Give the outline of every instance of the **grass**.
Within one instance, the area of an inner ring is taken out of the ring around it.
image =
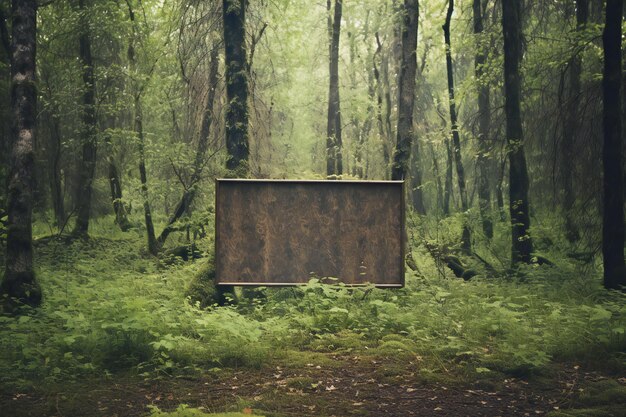
[[[146,254],[140,233],[96,235],[107,227],[95,225],[93,238],[68,245],[55,241],[36,244],[37,268],[44,294],[44,305],[17,318],[0,315],[0,385],[19,388],[130,371],[150,379],[165,375],[196,375],[225,368],[258,368],[280,361],[296,366],[333,366],[327,354],[381,358],[390,362],[387,379],[410,366],[427,381],[452,373],[456,379],[493,379],[546,373],[552,363],[564,362],[591,363],[614,370],[624,370],[626,311],[624,294],[601,290],[599,273],[591,268],[586,274],[575,273],[576,264],[561,263],[558,268],[536,265],[525,270],[524,278],[479,276],[467,282],[442,274],[440,266],[414,241],[413,257],[417,263],[417,272],[407,271],[406,288],[390,290],[323,285],[315,281],[300,288],[264,289],[263,297],[253,301],[243,297],[241,304],[217,308],[193,303],[186,295],[195,276],[210,273],[209,256],[193,262],[164,266]],[[205,251],[213,245],[208,239],[197,243]],[[307,378],[289,383],[304,387],[310,382]],[[158,414],[154,415],[197,415],[183,409],[184,414]]]
[[[195,408],[190,408],[184,405],[181,405],[175,410],[171,412],[165,412],[161,411],[158,407],[153,407],[149,417],[245,417],[251,416],[263,417],[257,414],[253,414],[251,410],[245,414],[243,413],[206,413],[202,410]]]

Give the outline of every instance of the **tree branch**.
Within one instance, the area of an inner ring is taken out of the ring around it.
[[[250,56],[248,62],[248,69],[249,71],[252,66],[255,52],[256,46],[262,37],[268,25],[267,22],[264,22],[257,36],[256,37],[253,33],[252,38],[252,39],[250,51]]]

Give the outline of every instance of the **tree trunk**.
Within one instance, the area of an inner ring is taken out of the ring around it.
[[[342,150],[342,135],[338,71],[340,31],[342,14],[342,0],[335,0],[334,9],[334,16],[332,22],[332,35],[330,44],[329,71],[330,76],[329,91],[328,113],[327,118],[327,141],[326,145],[327,157],[327,176],[342,175],[343,171]]]
[[[385,86],[383,84],[385,78],[381,79],[381,70],[384,76],[386,62],[384,58],[381,58],[381,69],[380,71],[377,65],[377,57],[380,57],[382,53],[382,44],[380,41],[379,33],[376,31],[375,36],[377,44],[377,48],[374,54],[373,63],[374,76],[376,81],[377,109],[377,123],[383,151],[384,171],[384,178],[387,179],[389,170],[390,156],[389,145],[391,137],[385,127],[385,122],[383,119],[383,98]],[[384,120],[388,120],[386,116]]]
[[[623,4],[623,0],[606,0],[606,21],[603,34],[604,57],[603,90],[603,122],[604,134],[602,155],[603,163],[603,213],[602,244],[604,271],[604,286],[608,289],[618,289],[626,285],[626,270],[624,256],[624,196],[623,189],[624,185],[622,159],[622,143],[621,130],[622,126],[621,99],[621,51]]]
[[[478,84],[478,102],[479,124],[477,165],[478,173],[478,184],[479,206],[482,222],[482,226],[483,232],[488,239],[493,238],[493,223],[490,215],[491,204],[489,178],[488,168],[489,162],[488,156],[491,123],[490,102],[490,90],[489,85],[484,78],[484,66],[486,62],[485,52],[481,38],[484,32],[483,25],[483,13],[481,0],[473,0],[473,26],[476,39],[475,72],[475,77]]]
[[[411,164],[411,191],[410,195],[413,209],[420,215],[425,215],[426,211],[423,199],[423,193],[421,189],[422,181],[421,163],[420,162],[419,152],[417,148],[417,141],[414,141],[411,156],[412,163]],[[437,166],[434,171],[438,171]]]
[[[160,249],[155,234],[149,197],[145,159],[145,139],[143,129],[143,117],[141,101],[144,86],[140,85],[136,80],[134,87],[134,117],[133,130],[137,136],[139,155],[139,167],[141,187],[141,193],[143,202],[145,223],[146,227],[149,252],[153,255],[157,255]],[[135,53],[135,43],[137,35],[137,30],[135,27],[135,17],[133,9],[129,0],[126,0],[129,11],[129,18],[133,27],[133,34],[128,47],[127,53],[132,74],[137,71],[137,61]]]
[[[529,233],[530,223],[528,193],[529,183],[527,168],[523,145],[523,133],[520,106],[521,92],[520,62],[522,57],[521,3],[516,1],[502,1],[502,23],[504,39],[504,74],[506,127],[507,143],[509,158],[509,208],[511,220],[512,240],[512,264],[515,265],[521,262],[530,263],[533,248],[531,238]]]
[[[562,149],[560,161],[561,165],[560,169],[562,188],[563,186],[563,212],[565,219],[565,226],[566,238],[572,243],[578,241],[580,237],[579,231],[573,216],[573,210],[576,196],[575,195],[573,182],[574,164],[576,151],[575,144],[575,136],[579,129],[579,102],[581,91],[581,83],[582,61],[579,53],[575,53],[568,63],[569,73],[569,81],[568,96],[566,110],[566,115],[563,119],[563,126]],[[588,21],[589,9],[588,0],[576,0],[576,29],[579,33],[584,29]]]
[[[444,216],[450,216],[450,199],[452,194],[453,182],[453,158],[451,146],[448,138],[445,138],[446,156],[446,173],[444,185],[443,212]]]
[[[208,80],[208,90],[204,113],[203,113],[194,165],[190,183],[177,204],[174,211],[170,217],[167,225],[159,236],[158,241],[159,246],[162,247],[170,233],[174,230],[173,226],[180,218],[184,213],[188,211],[197,191],[197,184],[200,180],[202,171],[204,167],[206,155],[209,145],[210,132],[213,118],[213,106],[217,84],[217,76],[219,60],[218,49],[217,44],[214,44],[210,56],[210,64]]]
[[[245,0],[223,0],[223,20],[225,55],[226,96],[227,100],[225,121],[226,125],[226,143],[228,154],[226,165],[227,169],[231,170],[235,176],[245,176],[249,171],[248,161],[249,157],[248,119],[248,109],[247,105],[248,99],[247,57],[245,37]]]
[[[360,133],[359,140],[356,147],[355,160],[355,173],[357,177],[361,179],[365,178],[364,159],[364,150],[369,139],[375,115],[375,107],[374,103],[376,99],[376,87],[374,77],[374,69],[376,65],[374,61],[374,56],[371,49],[370,43],[368,41],[367,52],[367,61],[372,63],[371,71],[368,68],[367,75],[368,87],[367,92],[368,98],[367,113],[366,118],[363,124],[363,128]],[[369,34],[369,13],[368,11],[364,31],[364,39],[368,40]]]
[[[454,77],[451,53],[450,26],[451,18],[454,8],[454,0],[449,0],[446,18],[443,28],[446,47],[446,58],[447,78],[449,101],[449,106],[451,125],[453,149],[453,153],[457,174],[457,178],[460,194],[462,211],[465,217],[469,209],[466,188],[464,168],[462,162],[460,143],[460,139],[456,109],[454,85]],[[466,218],[464,222],[462,236],[462,249],[467,252],[471,252],[471,234]]]
[[[405,0],[404,7],[402,35],[402,60],[400,72],[398,117],[397,138],[397,144],[394,153],[394,158],[391,175],[393,180],[404,180],[407,176],[412,142],[414,138],[413,121],[414,97],[415,83],[417,62],[416,55],[419,9],[418,0]]]
[[[85,0],[79,0],[79,4],[82,32],[79,38],[79,53],[83,72],[82,76],[84,86],[82,116],[82,157],[79,168],[79,179],[76,198],[77,214],[74,235],[83,237],[87,236],[90,218],[92,190],[95,171],[97,146],[96,137],[97,133],[96,124],[95,101],[95,81],[91,50],[90,33]]]
[[[504,185],[505,175],[506,161],[506,157],[503,158],[500,164],[499,171],[498,181],[496,185],[496,194],[497,204],[499,215],[500,221],[505,222],[506,220],[506,213],[504,203],[504,190],[503,192]]]
[[[57,227],[60,228],[65,224],[66,218],[64,203],[64,197],[60,167],[61,157],[61,131],[60,120],[51,111],[46,111],[46,118],[50,133],[50,143],[48,159],[49,165],[49,182],[51,193],[51,197],[53,210]]]
[[[34,180],[34,151],[37,99],[37,91],[35,82],[36,70],[36,24],[37,4],[36,0],[12,0],[11,72],[11,108],[12,116],[10,169],[7,183],[8,213],[6,251],[6,262],[4,278],[0,284],[0,293],[32,306],[41,304],[41,291],[33,269],[32,229],[33,192]]]
[[[128,219],[126,207],[122,199],[123,197],[119,173],[113,157],[113,153],[110,134],[105,134],[105,142],[107,146],[107,153],[108,175],[112,202],[115,215],[115,222],[123,232],[130,230],[131,225]]]
[[[134,105],[135,114],[134,119],[134,130],[138,140],[139,154],[139,167],[141,186],[141,192],[143,201],[144,213],[148,243],[148,249],[151,254],[155,255],[159,252],[160,248],[156,239],[149,200],[146,166],[145,161],[145,140],[143,132],[143,122],[141,100],[141,92],[135,92]]]
[[[438,160],[435,151],[433,144],[431,143],[428,144],[432,159],[437,190],[437,210],[443,210],[443,189],[442,185]]]

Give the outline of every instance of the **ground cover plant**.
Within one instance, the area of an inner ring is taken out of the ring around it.
[[[621,416],[626,416],[626,303],[623,44],[624,0],[218,0],[0,0],[0,184],[0,266],[0,416],[23,416],[267,416]],[[323,190],[348,181],[395,181],[393,199],[369,183],[347,200],[304,192],[285,209],[273,196],[242,207],[216,204],[220,180],[315,180]],[[216,267],[228,262],[254,276],[260,258],[283,278],[305,281],[303,286],[238,288],[216,284]],[[342,282],[395,275],[379,261],[373,269],[368,257],[384,258],[406,270],[403,288],[349,287]],[[223,257],[214,239],[231,235],[253,245]],[[224,208],[245,222],[240,231],[223,216]],[[316,276],[325,263],[349,267]],[[301,225],[306,234],[287,236],[280,231]],[[259,253],[258,242],[278,251]],[[253,220],[257,212],[273,221]]]
[[[623,293],[603,291],[591,268],[587,277],[579,273],[575,264],[532,266],[522,275],[491,277],[487,273],[465,282],[449,271],[442,277],[437,262],[415,241],[411,251],[417,270],[408,269],[405,289],[351,288],[312,280],[306,287],[262,289],[254,294],[238,293],[236,304],[201,306],[197,287],[211,270],[212,241],[208,238],[196,244],[203,249],[203,257],[192,262],[178,261],[168,264],[143,254],[140,235],[94,236],[85,242],[44,239],[36,245],[45,302],[41,308],[25,311],[18,318],[3,316],[0,331],[2,402],[18,415],[34,405],[38,412],[56,414],[50,397],[59,387],[65,398],[71,384],[106,386],[122,381],[199,381],[194,391],[205,389],[204,380],[221,381],[240,371],[254,380],[281,381],[282,387],[308,395],[346,389],[342,384],[325,381],[317,372],[319,367],[337,376],[360,369],[365,380],[368,376],[385,385],[428,387],[467,387],[496,392],[510,379],[550,388],[553,403],[537,404],[539,411],[553,411],[573,405],[588,393],[585,378],[580,376],[567,396],[560,391],[560,372],[594,373],[588,383],[615,381],[615,390],[623,383],[626,313]],[[260,414],[281,415],[284,399],[265,399],[264,394],[236,396],[236,403],[223,404],[221,410],[261,409]],[[623,405],[623,393],[606,401],[591,405],[603,407]],[[144,403],[163,407],[156,393]],[[92,412],[75,404],[69,407],[79,414]],[[56,399],[60,414],[69,401]],[[315,408],[299,410],[303,415],[319,413]],[[179,415],[200,415],[186,409]],[[313,375],[301,374],[297,370],[312,371]],[[165,410],[178,405],[171,401]]]

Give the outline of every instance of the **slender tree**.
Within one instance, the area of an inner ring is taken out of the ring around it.
[[[145,157],[145,140],[143,128],[143,112],[141,100],[141,92],[138,91],[134,93],[134,122],[133,127],[134,131],[137,136],[139,152],[139,169],[141,185],[141,191],[143,202],[144,212],[144,216],[147,234],[149,252],[154,255],[158,254],[159,248],[156,238],[152,216],[152,212],[149,199],[149,195]]]
[[[330,76],[327,127],[327,140],[326,144],[327,160],[327,175],[342,175],[343,171],[342,149],[342,135],[338,72],[339,52],[339,46],[342,11],[342,0],[335,0],[332,24],[329,21],[330,35],[331,33],[330,42],[329,72]],[[330,6],[329,0],[326,6]]]
[[[61,171],[60,167],[61,163],[62,139],[60,119],[58,115],[58,109],[44,109],[41,113],[49,132],[48,151],[48,176],[51,194],[51,199],[54,216],[57,227],[62,228],[66,220]]]
[[[79,39],[79,55],[82,66],[83,89],[82,108],[82,131],[81,135],[82,147],[82,155],[78,174],[79,178],[76,197],[77,213],[74,234],[78,236],[87,236],[90,217],[93,183],[96,165],[97,137],[95,98],[95,82],[93,62],[91,49],[90,28],[87,13],[86,0],[78,0],[81,26],[81,33]]]
[[[227,101],[226,110],[226,143],[228,154],[226,166],[229,170],[235,171],[236,175],[244,175],[248,173],[249,146],[248,129],[248,97],[247,58],[245,35],[245,18],[246,0],[223,0],[223,19],[225,58],[226,97]]]
[[[210,59],[208,79],[208,91],[203,113],[195,158],[190,183],[185,189],[181,198],[177,204],[165,227],[158,238],[158,243],[161,248],[170,234],[174,229],[174,225],[183,215],[189,208],[197,192],[197,184],[201,178],[202,171],[206,162],[206,155],[209,145],[210,132],[213,119],[213,106],[216,93],[219,58],[217,44],[214,44],[210,53]]]
[[[453,182],[453,154],[452,149],[449,138],[446,137],[444,143],[446,150],[446,173],[444,182],[443,205],[443,212],[444,216],[448,216],[450,213],[450,201],[452,196]]]
[[[377,43],[377,47],[373,56],[373,67],[374,77],[376,81],[376,90],[377,102],[376,113],[379,136],[382,144],[383,152],[384,168],[385,172],[384,175],[386,180],[389,174],[390,154],[391,130],[390,107],[391,102],[388,85],[388,58],[383,53],[383,49],[379,33],[375,32],[375,38]],[[385,109],[385,116],[383,116],[383,102],[386,104]],[[378,65],[380,60],[380,70]]]
[[[511,221],[512,254],[511,258],[513,266],[521,262],[530,263],[533,249],[532,241],[529,233],[530,223],[528,194],[529,182],[526,161],[523,144],[523,133],[520,106],[521,97],[521,87],[520,64],[522,57],[522,36],[521,1],[502,1],[502,24],[504,39],[504,78],[506,129],[507,149],[509,160],[509,208]]]
[[[604,130],[602,156],[603,164],[603,212],[602,245],[604,269],[604,284],[606,288],[611,289],[626,288],[626,271],[624,255],[624,240],[625,236],[624,215],[624,188],[622,150],[622,109],[621,92],[622,88],[621,75],[622,68],[621,61],[622,57],[621,48],[622,34],[623,0],[606,0],[606,20],[603,35],[604,56],[603,89],[603,126]]]
[[[454,160],[457,173],[457,177],[460,194],[462,210],[464,214],[469,210],[464,169],[461,157],[461,149],[455,98],[454,75],[451,51],[450,26],[452,14],[454,10],[454,0],[449,0],[445,23],[443,27],[445,43],[448,92],[452,139]],[[462,246],[465,251],[469,252],[471,249],[471,235],[469,227],[465,219],[462,234]]]
[[[0,284],[0,295],[5,295],[35,307],[41,303],[41,291],[33,269],[32,224],[33,195],[35,160],[34,150],[37,101],[37,91],[35,82],[36,72],[36,50],[37,0],[12,0],[12,20],[10,48],[11,52],[11,107],[12,117],[10,165],[7,186],[8,203],[7,208],[8,213],[6,251],[6,262],[4,278]]]
[[[420,215],[426,215],[426,209],[424,205],[422,187],[422,176],[419,151],[417,141],[413,141],[411,155],[411,191],[410,196],[413,209]],[[438,166],[435,166],[435,171],[438,172]],[[438,179],[438,174],[435,175]]]
[[[488,156],[491,122],[490,99],[490,86],[484,78],[486,59],[485,49],[481,38],[484,31],[484,12],[481,0],[473,0],[473,31],[476,38],[476,50],[474,66],[474,72],[478,85],[478,113],[479,123],[477,164],[478,174],[478,184],[479,206],[482,222],[482,226],[483,232],[488,239],[493,238],[493,224],[490,215],[491,201],[488,168]]]
[[[392,180],[402,180],[406,178],[408,171],[412,144],[415,134],[413,126],[413,116],[417,62],[416,53],[419,10],[418,0],[405,0],[404,4],[402,32],[402,54],[399,81],[399,94],[397,140],[391,174]]]
[[[572,57],[568,62],[569,78],[568,98],[566,108],[566,114],[564,118],[561,158],[561,175],[563,190],[563,209],[565,220],[566,237],[571,242],[575,242],[581,237],[573,216],[573,210],[575,198],[573,175],[574,171],[572,164],[576,153],[575,142],[576,135],[579,130],[580,122],[579,102],[581,93],[582,58],[576,48]],[[588,0],[576,0],[576,30],[579,34],[585,29],[589,15],[589,5]]]
[[[363,128],[360,133],[359,140],[356,147],[355,164],[355,174],[359,179],[367,178],[365,167],[365,160],[364,151],[367,145],[368,140],[377,112],[375,106],[376,87],[374,73],[374,55],[372,51],[371,45],[368,41],[367,52],[367,63],[371,63],[371,67],[367,67],[367,82],[368,87],[367,92],[368,100],[366,121],[364,121]],[[368,40],[370,34],[369,29],[369,18],[370,14],[368,10],[364,33],[364,39]]]
[[[144,213],[148,244],[148,249],[151,254],[156,255],[160,249],[156,238],[152,216],[152,210],[150,205],[145,156],[145,140],[143,126],[143,119],[142,96],[146,85],[141,83],[136,79],[133,93],[134,115],[133,129],[137,137],[139,152],[139,169],[141,185],[141,193],[143,201]],[[137,34],[137,29],[135,19],[135,14],[130,0],[126,0],[130,21],[133,26],[133,33],[129,43],[127,53],[131,70],[134,74],[137,70],[137,60],[135,50],[135,45]]]
[[[112,140],[110,131],[105,131],[104,140],[106,146],[109,184],[112,202],[115,215],[115,223],[119,226],[121,230],[125,232],[129,230],[131,225],[128,219],[128,215],[126,206],[123,201],[123,197],[119,171],[114,159],[114,153]],[[107,123],[109,124],[109,128],[113,128],[115,125],[115,117],[108,117]]]

